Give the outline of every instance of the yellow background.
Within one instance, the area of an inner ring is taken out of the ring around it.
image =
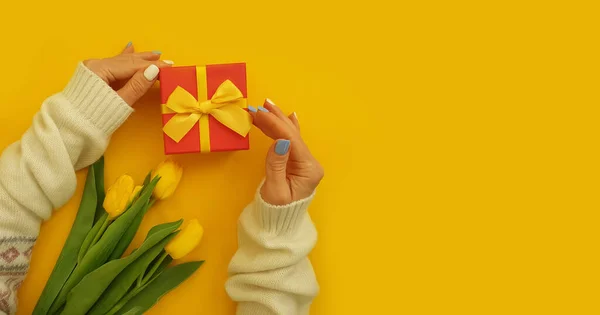
[[[114,55],[131,39],[139,49],[164,51],[164,57],[182,65],[246,61],[248,65],[250,104],[258,104],[268,96],[287,111],[297,111],[304,137],[327,171],[311,213],[319,232],[319,243],[311,255],[322,289],[311,310],[315,314],[599,314],[598,197],[598,88],[599,84],[598,9],[594,2],[518,1],[259,1],[69,1],[12,1],[4,3],[0,16],[2,32],[0,142],[3,147],[18,139],[45,97],[63,88],[79,59]],[[249,152],[176,156],[186,169],[180,189],[173,198],[156,206],[146,217],[141,230],[145,233],[152,225],[169,220],[197,217],[206,229],[202,246],[185,259],[207,259],[207,263],[190,279],[156,306],[151,314],[234,314],[234,305],[223,290],[227,263],[236,249],[236,219],[262,177],[264,156],[271,142],[254,129]],[[135,115],[115,134],[107,153],[107,183],[126,171],[140,181],[148,170],[163,159],[157,89],[139,103]],[[78,204],[85,173],[80,172],[78,190],[72,201],[43,226],[28,277],[20,291],[19,315],[30,313],[67,235]],[[225,188],[236,191],[232,196],[220,191]]]

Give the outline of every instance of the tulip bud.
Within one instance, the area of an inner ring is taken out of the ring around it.
[[[103,204],[104,209],[109,215],[109,219],[113,219],[119,216],[125,211],[128,204],[132,195],[134,188],[134,181],[132,177],[128,175],[121,175],[113,185],[108,188]]]
[[[154,197],[159,200],[163,200],[171,196],[175,191],[181,179],[182,175],[182,168],[176,163],[170,160],[167,160],[158,165],[152,172],[152,177],[160,176],[160,180],[156,186],[153,192]]]
[[[185,256],[191,252],[200,242],[202,238],[203,234],[203,227],[199,223],[197,219],[193,219],[172,239],[165,247],[165,251],[174,259],[179,259]]]

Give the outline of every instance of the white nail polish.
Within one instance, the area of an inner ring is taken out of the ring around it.
[[[174,61],[170,60],[163,60],[164,63],[172,65],[174,64]]]
[[[277,106],[276,105],[273,101],[268,98],[266,98],[266,102],[273,106]]]
[[[149,81],[151,81],[155,79],[159,73],[159,69],[155,64],[151,65],[144,71],[144,77]]]

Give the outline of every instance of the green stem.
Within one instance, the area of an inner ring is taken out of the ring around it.
[[[90,243],[90,248],[97,243],[104,233],[108,226],[111,221],[108,216],[105,216],[105,219],[100,229],[94,238],[91,244]]]
[[[159,259],[153,266],[151,270],[146,274],[142,281],[142,285],[146,285],[148,281],[153,275],[159,267],[164,260],[168,255],[168,253],[166,252],[164,252]]]

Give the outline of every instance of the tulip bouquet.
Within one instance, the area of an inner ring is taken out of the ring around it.
[[[189,262],[169,267],[172,261],[188,254],[198,245],[204,231],[196,219],[192,220],[180,231],[183,220],[157,225],[150,230],[141,246],[127,256],[122,256],[133,239],[145,214],[155,202],[170,197],[176,189],[182,174],[181,168],[175,163],[168,161],[162,163],[146,177],[143,185],[135,186],[133,179],[127,175],[122,176],[104,193],[104,159],[89,167],[81,203],[74,223],[53,271],[32,314],[38,315],[47,314],[84,315],[141,314],[154,305],[161,297],[184,281],[200,267],[203,261]]]

